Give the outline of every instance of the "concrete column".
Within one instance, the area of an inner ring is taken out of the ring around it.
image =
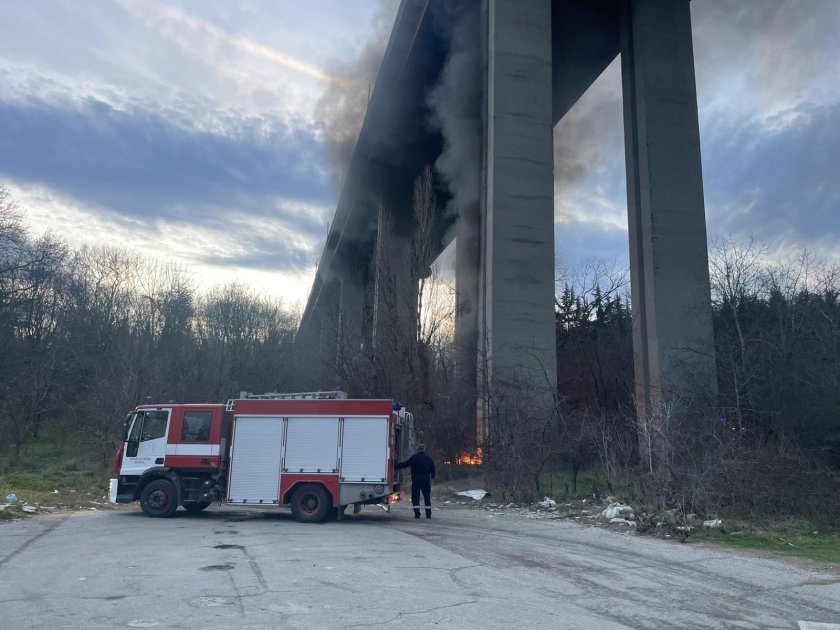
[[[374,303],[372,344],[377,352],[409,354],[414,345],[416,330],[417,283],[412,273],[411,256],[411,236],[404,233],[406,226],[397,221],[392,211],[382,204],[378,213],[378,231],[373,263],[374,271]]]
[[[556,387],[556,354],[554,300],[554,258],[552,68],[551,2],[547,0],[485,0],[484,141],[482,184],[481,327],[487,383],[492,396],[512,395],[506,384],[515,384],[518,391],[548,403]]]
[[[717,395],[702,176],[689,0],[624,0],[621,28],[621,41],[634,343],[637,408],[641,416],[663,399],[715,403]]]
[[[480,244],[481,222],[480,209],[477,203],[461,207],[456,228],[456,318],[455,339],[457,354],[456,376],[459,390],[465,398],[475,399],[477,391],[479,340],[478,315],[479,311]]]
[[[340,295],[339,328],[342,345],[357,352],[360,348],[360,344],[364,343],[366,338],[365,331],[367,327],[365,319],[365,284],[360,272],[352,267],[348,267],[340,276]]]
[[[320,372],[323,382],[333,384],[335,377],[335,367],[338,353],[340,333],[339,320],[340,304],[340,282],[336,279],[332,279],[325,283],[318,306],[320,327]]]

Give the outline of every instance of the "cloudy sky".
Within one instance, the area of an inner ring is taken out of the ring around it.
[[[203,287],[236,279],[268,294],[304,301],[336,199],[326,139],[334,130],[323,94],[367,92],[366,78],[348,70],[355,58],[372,55],[395,14],[396,0],[253,0],[214,2],[199,0],[0,0],[5,25],[0,50],[0,180],[27,211],[33,231],[55,230],[72,243],[109,243],[184,262]],[[840,254],[840,44],[840,0],[695,0],[692,4],[709,234],[756,237],[771,246],[774,255],[807,248],[827,257]],[[627,257],[619,67],[616,61],[556,129],[557,176],[556,223],[559,254],[570,263],[587,255]]]

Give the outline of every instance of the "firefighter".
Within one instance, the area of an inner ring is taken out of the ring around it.
[[[435,467],[434,462],[425,452],[424,444],[419,444],[416,453],[407,460],[396,464],[396,469],[410,467],[412,480],[411,496],[415,519],[421,518],[419,498],[422,491],[425,505],[426,518],[431,519],[431,482],[435,477]]]

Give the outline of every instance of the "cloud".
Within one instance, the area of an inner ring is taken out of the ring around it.
[[[286,69],[292,70],[307,77],[338,86],[342,89],[350,91],[362,91],[361,86],[346,80],[298,57],[282,52],[249,38],[231,33],[201,18],[160,2],[140,2],[136,0],[118,0],[118,3],[136,18],[149,23],[175,42],[191,51],[196,51],[196,39],[211,39],[213,47],[239,50]]]
[[[329,198],[321,168],[322,149],[313,129],[291,127],[285,122],[267,117],[232,120],[224,134],[183,128],[156,112],[137,109],[118,109],[103,100],[88,98],[80,102],[59,105],[40,100],[8,102],[0,101],[0,173],[15,179],[48,183],[50,187],[93,205],[136,216],[182,218],[189,215],[191,205],[214,205],[220,208],[248,206],[249,211],[266,215],[278,209],[269,204],[260,209],[266,198],[279,197],[319,203]]]
[[[616,59],[554,128],[555,188],[555,242],[558,257],[568,263],[592,257],[627,260],[627,236],[626,183],[624,163],[620,61]]]
[[[605,70],[589,89],[554,128],[554,157],[555,185],[559,196],[573,193],[582,187],[592,178],[603,179],[610,177],[624,168],[621,78],[620,61],[617,57]]]
[[[762,240],[789,239],[797,240],[804,244],[827,239],[832,240],[840,251],[840,181],[837,177],[836,159],[840,154],[840,106],[800,106],[795,120],[771,132],[759,120],[747,125],[725,124],[709,127],[707,138],[708,149],[704,167],[707,184],[707,211],[710,223],[716,230],[738,234],[753,233]]]
[[[708,230],[711,235],[732,233],[736,238],[747,238],[751,232],[779,252],[807,248],[840,258],[840,190],[835,165],[840,156],[840,84],[833,79],[840,74],[836,34],[840,29],[840,4],[833,0],[738,2],[734,0],[692,2],[692,11]],[[555,128],[555,208],[558,250],[585,251],[585,239],[592,239],[592,249],[603,251],[612,242],[616,255],[626,256],[626,202],[620,68],[616,60]]]
[[[629,248],[626,229],[610,224],[597,225],[588,220],[559,222],[555,224],[555,248],[557,260],[563,264],[574,264],[579,261],[594,259],[615,260],[628,266]]]
[[[833,0],[763,0],[759,2],[739,2],[735,0],[720,0],[716,2],[692,2],[692,14],[698,91],[702,115],[764,121],[774,118],[779,112],[795,108],[801,104],[823,104],[836,103],[840,94],[840,86],[833,79],[840,71],[836,40],[840,25],[840,4]]]
[[[9,184],[38,232],[51,226],[73,242],[103,242],[144,250],[148,246],[184,261],[209,280],[237,278],[270,287],[272,274],[298,293],[310,280],[332,210],[324,148],[325,127],[315,114],[315,105],[325,83],[346,93],[354,78],[330,73],[327,60],[352,57],[376,29],[370,21],[395,12],[396,3],[385,0],[354,5],[343,1],[310,5],[254,0],[245,5],[208,4],[200,0],[156,0],[142,5],[132,0],[81,5],[71,0],[42,0],[37,6],[21,3],[8,12],[15,25],[0,41],[0,182]]]
[[[291,301],[304,301],[314,273],[314,261],[319,251],[324,230],[314,236],[300,229],[296,221],[286,222],[270,217],[253,216],[229,210],[225,214],[219,208],[197,208],[195,212],[212,218],[195,221],[155,218],[151,220],[109,211],[105,208],[91,207],[42,185],[9,181],[9,188],[26,212],[29,222],[39,226],[49,226],[63,238],[75,244],[101,244],[117,246],[165,261],[177,261],[185,265],[195,276],[202,288],[235,281],[257,288],[268,295],[281,296]],[[324,214],[327,208],[275,199],[278,205],[286,205],[289,213],[317,223],[316,218]]]
[[[326,83],[317,101],[315,112],[324,129],[327,161],[330,171],[330,180],[337,197],[340,192],[344,178],[349,167],[367,110],[369,96],[372,92],[387,45],[396,14],[397,4],[381,3],[371,19],[372,32],[363,45],[352,54],[330,60],[328,64],[331,74],[345,77],[346,81],[356,86],[363,86],[362,90],[348,90],[343,85],[332,82]]]

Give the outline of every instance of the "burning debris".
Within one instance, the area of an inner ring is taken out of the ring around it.
[[[482,450],[480,447],[476,449],[475,453],[471,454],[466,451],[461,452],[456,459],[456,464],[461,465],[481,465],[483,462],[483,455]]]

